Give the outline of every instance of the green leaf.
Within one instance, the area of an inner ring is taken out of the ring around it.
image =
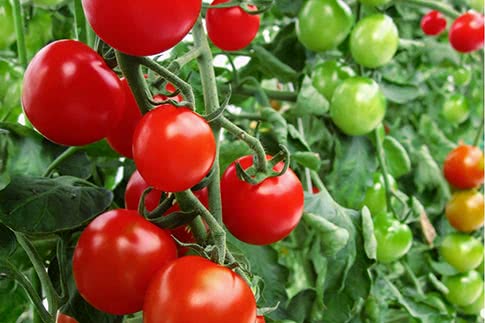
[[[15,235],[9,228],[4,225],[0,223],[0,258],[5,258],[10,256],[15,252],[17,245],[17,243]]]
[[[381,82],[380,85],[382,91],[386,98],[391,101],[400,104],[404,104],[414,100],[418,98],[423,95],[423,94],[419,87],[412,85],[404,85],[406,86],[391,83],[387,82]]]
[[[403,146],[394,138],[389,136],[386,136],[383,142],[384,151],[385,151],[386,162],[390,173],[394,178],[398,178],[409,173],[411,170],[411,161],[409,156],[407,152]]]
[[[244,156],[248,155],[252,153],[251,149],[242,141],[239,140],[231,142],[226,141],[221,144],[220,151],[220,155],[219,159],[221,172],[225,171],[228,166],[237,159]]]
[[[304,322],[309,316],[310,318],[312,308],[315,301],[316,295],[316,291],[308,289],[299,293],[294,297],[291,300],[287,308],[291,319],[297,322]]]
[[[20,317],[31,309],[30,299],[29,299],[24,291],[16,282],[9,279],[0,279],[0,317],[2,321],[6,323],[9,322],[27,323],[27,320],[19,320]]]
[[[265,108],[261,110],[261,118],[272,125],[272,132],[276,138],[276,139],[279,144],[286,145],[287,143],[288,132],[287,127],[287,123],[283,116],[272,108]]]
[[[364,243],[364,247],[367,257],[374,260],[376,259],[376,255],[377,243],[374,233],[374,227],[372,218],[370,212],[368,208],[364,206],[365,207],[361,210],[362,220],[363,235]]]
[[[270,52],[263,47],[258,45],[253,45],[252,47],[256,58],[259,62],[260,68],[273,77],[278,78],[282,82],[290,82],[295,80],[298,76],[297,72],[292,68],[281,61]]]
[[[297,102],[295,107],[289,111],[290,114],[296,116],[304,116],[310,114],[318,116],[322,116],[326,114],[329,110],[329,102],[313,87],[311,79],[306,75],[303,81],[302,86],[297,98]]]
[[[310,213],[305,213],[303,220],[317,232],[317,236],[322,242],[325,247],[321,252],[324,256],[335,256],[340,250],[346,246],[349,241],[349,232],[344,228],[338,226],[327,220],[323,217]]]
[[[292,160],[296,161],[296,162],[304,167],[308,168],[315,171],[318,171],[320,167],[321,163],[321,161],[318,155],[314,153],[310,152],[297,152],[291,155]]]
[[[113,199],[112,192],[96,187],[92,184],[73,177],[59,177],[54,179],[18,176],[13,178],[10,184],[0,194],[0,221],[15,231],[31,234],[45,234],[73,229],[85,224],[108,207]]]

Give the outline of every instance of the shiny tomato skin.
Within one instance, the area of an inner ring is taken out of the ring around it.
[[[447,121],[452,124],[460,124],[464,122],[468,119],[470,114],[470,110],[467,99],[464,95],[460,94],[453,94],[445,100],[443,105],[442,114]]]
[[[254,296],[248,284],[237,274],[228,268],[216,264],[206,259],[196,256],[188,256],[177,259],[162,268],[152,281],[146,295],[143,309],[144,323],[158,323],[162,322],[179,323],[195,322],[200,323],[254,323],[256,319],[256,304]]]
[[[482,14],[471,11],[462,15],[455,20],[452,25],[449,32],[449,39],[450,43],[455,50],[459,52],[466,53],[472,52],[483,48],[484,42],[484,17]]]
[[[309,0],[304,4],[299,13],[296,25],[296,31],[299,41],[307,48],[313,51],[318,52],[329,50],[339,46],[347,37],[351,30],[354,20],[351,10],[347,3],[341,0]]]
[[[304,194],[302,184],[293,171],[290,169],[282,176],[267,179],[256,186],[243,181],[237,176],[235,163],[239,162],[244,170],[253,165],[253,156],[249,155],[239,159],[228,167],[221,178],[221,190],[223,213],[223,222],[231,233],[238,239],[247,243],[258,245],[267,245],[278,241],[288,236],[297,225],[302,216],[304,203]],[[277,171],[282,169],[283,163],[279,163],[273,168]]]
[[[79,323],[78,321],[70,316],[67,315],[60,312],[58,312],[57,315],[56,319],[56,323]]]
[[[256,323],[266,323],[264,316],[257,316]]]
[[[186,190],[196,185],[209,173],[215,159],[216,147],[215,139],[210,126],[203,118],[186,108],[177,108],[171,105],[163,105],[147,113],[138,124],[133,137],[133,150],[134,160],[138,170],[147,183],[158,190],[168,192],[178,192]]]
[[[484,248],[482,243],[477,239],[470,235],[459,233],[453,233],[446,236],[442,242],[440,248],[440,254],[444,260],[460,272],[466,272],[479,267],[483,260],[484,256]]]
[[[460,145],[449,153],[444,163],[444,175],[448,182],[453,186],[459,189],[469,189],[477,187],[483,184],[484,180],[484,154],[480,148],[468,145]]]
[[[99,310],[112,314],[120,315],[133,313],[141,310],[145,293],[152,278],[161,267],[170,261],[175,259],[177,255],[176,246],[169,234],[146,220],[135,211],[118,209],[102,214],[90,223],[82,233],[75,249],[73,260],[73,272],[76,285],[80,293],[86,301]]]
[[[468,306],[474,303],[480,296],[483,291],[484,284],[482,278],[478,272],[474,271],[468,271],[470,272],[457,274],[458,275],[444,277],[443,284],[448,288],[449,292],[445,295],[448,301],[453,304],[459,306]]]
[[[160,0],[117,1],[112,0],[81,0],[88,21],[96,33],[101,39],[114,48],[124,53],[136,56],[145,56],[158,54],[171,48],[177,44],[189,33],[199,16],[202,4],[202,0],[186,0],[182,1]]]
[[[223,8],[209,8],[207,11],[206,20],[207,32],[210,39],[218,48],[228,51],[234,51],[242,49],[248,46],[257,35],[260,25],[260,17],[257,15],[252,15],[246,12],[239,6],[233,6],[235,7]],[[211,5],[212,6],[228,2],[230,0],[214,0]],[[256,10],[256,7],[250,6],[251,10]]]
[[[312,74],[312,84],[317,91],[330,101],[337,87],[345,80],[351,77],[355,76],[355,72],[348,66],[345,65],[340,62],[334,60],[330,60],[316,66]]]
[[[441,34],[446,28],[447,23],[446,18],[438,11],[434,10],[429,12],[422,18],[421,23],[421,28],[423,32],[427,35],[433,36]]]
[[[377,245],[377,260],[382,263],[390,263],[395,261],[407,254],[412,245],[413,239],[413,235],[411,230],[408,225],[400,222],[390,214],[383,213],[373,217],[375,234]]]
[[[73,40],[59,40],[46,46],[36,54],[25,72],[22,99],[23,107],[27,117],[36,129],[49,140],[62,145],[77,146],[86,145],[101,140],[107,135],[113,124],[120,118],[125,100],[121,83],[117,76],[96,52],[83,43]]]
[[[471,232],[477,230],[483,226],[484,220],[484,198],[482,193],[471,190],[472,191],[461,191],[454,193],[451,199],[446,206],[446,216],[450,224],[456,229],[461,232]]]
[[[121,118],[110,131],[106,139],[109,145],[122,156],[132,159],[133,155],[132,149],[133,143],[133,135],[137,125],[142,118],[142,113],[128,84],[125,78],[122,78],[121,81],[126,100]],[[164,101],[168,97],[158,94],[152,98],[156,101]],[[169,83],[166,87],[166,90],[170,92],[175,92],[173,85]],[[182,98],[179,94],[173,98],[176,101],[181,102]]]

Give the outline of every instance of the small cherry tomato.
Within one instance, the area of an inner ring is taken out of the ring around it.
[[[253,156],[249,155],[241,158],[229,166],[224,173],[221,180],[221,189],[223,213],[223,222],[231,233],[240,240],[250,244],[263,245],[274,243],[288,236],[298,224],[303,214],[304,200],[304,194],[302,184],[293,171],[289,168],[283,176],[269,178],[256,185],[249,184],[238,177],[236,169],[236,162],[240,164],[243,169],[247,169],[253,165]],[[274,167],[274,171],[280,171],[284,164],[280,162]]]
[[[475,301],[471,304],[463,307],[459,309],[460,312],[465,314],[472,315],[479,315],[481,312],[485,307],[485,291],[482,290],[482,292],[476,301]]]
[[[205,323],[254,323],[256,319],[256,301],[250,287],[240,276],[228,268],[216,264],[206,259],[195,256],[186,256],[173,261],[167,265],[155,275],[146,294],[143,310],[144,323],[160,323],[161,321],[173,323],[186,323],[190,322]]]
[[[421,23],[421,28],[423,32],[427,35],[435,36],[441,34],[446,28],[447,23],[446,19],[439,11],[433,10],[428,13],[422,18]]]
[[[452,276],[448,276],[443,278],[443,284],[448,288],[449,292],[445,295],[448,301],[453,304],[459,306],[467,306],[473,304],[480,296],[483,291],[484,286],[482,278],[476,271],[470,271],[466,273],[462,273]]]
[[[345,80],[351,77],[355,76],[355,72],[348,66],[346,66],[341,63],[334,60],[330,60],[332,61],[327,61],[315,67],[315,69],[312,75],[312,83],[315,88],[321,94],[328,100],[331,100],[336,88]]]
[[[481,242],[469,235],[458,233],[453,233],[446,236],[441,245],[440,249],[440,253],[444,260],[460,272],[466,272],[475,269],[482,263],[484,256],[484,248]]]
[[[453,186],[460,189],[471,189],[480,186],[484,181],[484,154],[480,148],[468,145],[460,145],[449,153],[444,163],[444,175],[448,182]]]
[[[142,309],[144,296],[150,282],[156,273],[168,262],[175,259],[177,255],[176,246],[169,234],[143,218],[135,211],[120,209],[104,213],[91,222],[82,233],[74,251],[73,264],[73,272],[76,285],[80,293],[86,301],[99,310],[112,314],[121,315],[137,312]]]
[[[484,17],[482,14],[471,11],[462,15],[453,22],[449,34],[449,41],[453,48],[459,52],[466,53],[472,52],[483,48],[484,42]]]
[[[256,323],[266,323],[264,316],[257,316],[256,321]]]
[[[58,312],[57,315],[56,319],[56,323],[79,323],[78,321],[70,316],[67,315],[60,312]]]
[[[453,124],[460,124],[467,120],[470,114],[470,109],[466,97],[460,94],[453,94],[445,100],[443,107],[442,113],[447,121]]]
[[[148,112],[138,124],[133,137],[133,155],[137,169],[148,184],[161,191],[170,192],[180,192],[191,188],[201,181],[209,172],[215,159],[216,147],[215,139],[210,126],[203,118],[186,108],[177,108],[171,105],[164,105]]]
[[[29,65],[25,73],[22,97],[22,104],[27,117],[36,129],[49,140],[62,145],[77,146],[91,144],[104,138],[116,122],[120,119],[125,101],[124,94],[120,80],[97,53],[85,44],[74,40],[60,40],[49,44],[37,53]]]
[[[246,12],[240,7],[240,6],[236,5],[228,8],[208,8],[206,16],[206,23],[208,36],[213,43],[220,49],[228,51],[234,51],[242,49],[249,45],[257,35],[260,25],[260,17],[257,15],[252,15]],[[213,6],[229,2],[229,0],[214,0],[210,6]],[[249,10],[256,10],[256,7],[249,5]]]
[[[450,224],[459,231],[464,232],[471,232],[482,227],[484,222],[484,198],[482,193],[471,190],[472,191],[462,191],[454,193],[451,199],[446,206],[446,215]]]
[[[379,173],[375,173],[373,178],[373,182],[372,186],[367,188],[364,199],[361,204],[361,207],[367,206],[371,214],[371,215],[375,215],[387,212],[387,207],[386,192],[383,175]],[[397,186],[394,178],[390,174],[388,177],[392,189],[397,191]]]
[[[390,214],[383,213],[373,217],[375,234],[377,242],[377,260],[382,263],[390,263],[397,260],[407,254],[412,245],[413,237],[412,233],[408,225],[400,222]]]

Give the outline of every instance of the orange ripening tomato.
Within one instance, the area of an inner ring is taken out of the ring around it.
[[[484,220],[484,198],[482,194],[473,190],[468,191],[462,191],[454,193],[451,199],[446,206],[446,215],[451,225],[460,232],[471,232],[478,229],[483,226]]]

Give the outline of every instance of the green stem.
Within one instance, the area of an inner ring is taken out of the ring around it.
[[[85,18],[81,0],[74,0],[75,23],[75,35],[78,40],[84,43],[88,43],[87,29],[86,20]]]
[[[169,64],[168,69],[173,73],[178,73],[183,66],[198,58],[202,53],[201,51],[201,47],[195,47],[193,49],[181,56],[176,59]]]
[[[383,174],[384,180],[384,184],[386,192],[386,202],[389,209],[390,209],[394,216],[398,216],[397,215],[391,203],[392,192],[392,188],[389,179],[389,173],[385,159],[385,154],[382,142],[379,135],[380,127],[375,130],[375,135],[377,150],[377,155],[380,168]]]
[[[415,274],[412,270],[408,264],[408,263],[403,261],[401,263],[403,266],[407,274],[413,283],[415,287],[417,292],[421,295],[424,295],[424,292],[420,284],[418,279]]]
[[[307,183],[306,191],[310,193],[312,192],[312,181],[311,176],[310,169],[305,167],[304,171],[305,173],[306,185]],[[302,137],[305,138],[303,121],[302,118],[298,118],[297,121],[298,125],[298,129]]]
[[[177,201],[183,210],[188,212],[194,210],[200,214],[210,228],[211,235],[214,241],[215,246],[217,251],[217,261],[219,264],[223,264],[226,256],[226,234],[223,228],[212,214],[205,207],[190,190],[180,192],[175,194]]]
[[[43,177],[47,177],[50,176],[53,171],[61,164],[67,159],[73,155],[80,150],[80,147],[71,147],[67,149],[52,162],[47,169],[43,175]]]
[[[204,243],[207,239],[207,232],[206,227],[201,217],[199,215],[198,217],[194,219],[190,225],[193,234],[195,239],[198,243]]]
[[[267,167],[266,153],[260,141],[256,138],[250,135],[245,131],[234,124],[225,117],[220,117],[217,121],[218,124],[239,139],[243,141],[255,152],[256,156],[254,164],[257,170],[261,172],[265,172]]]
[[[41,296],[42,294],[42,286],[40,281],[35,271],[31,269],[30,278],[31,284],[33,289],[36,291],[37,295]],[[32,304],[33,310],[33,317],[32,319],[33,323],[42,323],[43,321],[40,312],[39,312],[34,304]]]
[[[50,279],[44,266],[43,262],[31,242],[21,233],[15,232],[16,237],[19,244],[23,248],[32,264],[37,275],[41,283],[43,288],[46,292],[46,294],[48,305],[51,315],[55,315],[58,308],[59,298]]]
[[[18,57],[20,65],[25,68],[27,67],[27,57],[25,41],[25,32],[23,22],[23,17],[22,8],[20,0],[12,0],[13,8],[14,22],[17,41],[17,45]]]
[[[240,267],[236,267],[235,270],[243,279],[245,279],[248,284],[251,284],[251,281],[249,277],[244,270],[243,271]],[[230,251],[228,249],[227,252],[226,256],[229,263],[232,264],[237,263],[237,261]]]
[[[431,0],[396,0],[394,3],[404,4],[413,6],[418,7],[422,7],[439,11],[444,14],[448,16],[450,18],[455,19],[459,17],[460,13],[455,10],[451,7],[442,2],[435,1]]]
[[[213,56],[202,24],[202,20],[199,18],[193,29],[194,42],[196,47],[200,49],[200,53],[197,57],[197,61],[199,68],[204,97],[205,113],[209,115],[220,109],[216,79],[213,64]],[[216,122],[211,125],[216,141],[216,157],[213,166],[213,172],[208,186],[209,196],[209,209],[215,217],[218,222],[222,224],[222,208],[220,188],[220,174],[219,159],[221,126]]]
[[[151,59],[144,57],[137,57],[139,63],[143,65],[161,76],[169,82],[173,84],[176,88],[180,90],[186,101],[188,101],[193,109],[195,110],[195,99],[192,88],[189,84],[170,71],[170,70],[162,66],[156,62]]]
[[[324,191],[328,191],[327,190],[324,184],[320,178],[317,172],[315,171],[311,171],[311,178],[313,182],[313,184],[317,187],[320,192]]]
[[[479,129],[478,130],[475,137],[473,142],[473,146],[478,146],[480,143],[483,137],[484,125],[484,121],[483,123],[484,117],[484,113],[482,110],[482,116]]]
[[[53,315],[49,314],[43,305],[41,298],[28,279],[9,262],[2,260],[0,262],[0,266],[7,276],[16,281],[25,291],[32,302],[41,319],[45,323],[53,323],[55,319]]]
[[[61,292],[61,297],[63,301],[67,301],[68,296],[68,292],[67,279],[68,278],[67,271],[68,265],[66,260],[67,250],[66,246],[66,242],[68,238],[66,235],[60,235],[58,241],[56,249],[56,254],[58,263]]]
[[[274,100],[286,101],[291,102],[297,102],[297,93],[293,92],[275,90],[263,89],[267,97]],[[234,88],[234,94],[246,96],[253,96],[261,90],[256,87],[248,85],[244,85],[240,87]]]

